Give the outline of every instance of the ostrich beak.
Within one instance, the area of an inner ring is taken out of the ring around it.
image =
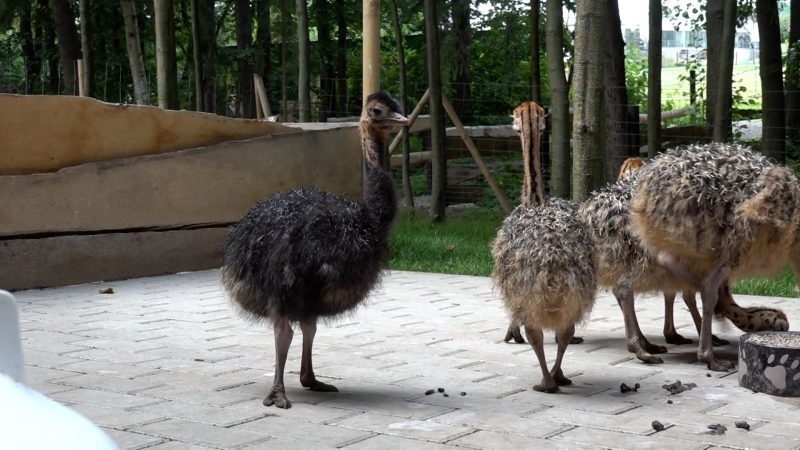
[[[409,125],[409,121],[408,118],[401,114],[395,112],[388,115],[388,117],[383,121],[389,124],[397,126]]]

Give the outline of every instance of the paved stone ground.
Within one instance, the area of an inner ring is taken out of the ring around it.
[[[288,410],[263,407],[261,401],[271,385],[273,354],[271,329],[245,322],[230,311],[215,270],[167,276],[18,293],[29,385],[56,400],[75,408],[105,429],[121,448],[343,448],[354,449],[517,448],[800,448],[800,399],[785,399],[752,393],[738,386],[736,373],[714,374],[695,361],[696,346],[671,346],[662,365],[643,365],[625,351],[621,312],[608,294],[600,295],[590,320],[579,332],[587,342],[569,347],[563,366],[575,383],[556,394],[541,394],[530,389],[541,376],[530,346],[502,343],[507,319],[488,278],[391,271],[366,308],[340,321],[319,328],[314,362],[320,379],[338,385],[340,394],[305,392],[298,381],[301,334],[296,334],[287,365],[287,393],[295,406]],[[651,297],[638,301],[641,325],[660,344],[664,301]],[[785,309],[796,331],[800,322],[800,300],[737,297],[742,304],[771,304]],[[671,397],[661,386],[677,380],[696,383],[697,388]],[[681,332],[687,337],[696,338],[689,314],[682,306],[677,314]],[[733,340],[740,334],[730,325],[714,324],[718,335]],[[708,435],[708,424],[725,424],[727,434]],[[642,385],[638,392],[620,393],[622,383]],[[735,345],[719,348],[722,356],[735,359]],[[735,428],[734,421],[745,419],[752,425],[750,431]],[[657,434],[650,426],[657,419],[667,428]],[[548,334],[546,352],[554,357],[552,334]],[[444,388],[447,394],[425,395],[426,390]],[[100,287],[114,287],[113,295],[98,294]]]

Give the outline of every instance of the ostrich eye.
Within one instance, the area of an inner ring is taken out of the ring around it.
[[[383,111],[379,108],[375,107],[376,108],[372,108],[372,113],[377,116],[379,116],[381,115]]]

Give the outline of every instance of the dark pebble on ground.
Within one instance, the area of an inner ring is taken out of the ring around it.
[[[735,424],[736,427],[739,428],[747,430],[750,430],[750,425],[745,421],[736,421]]]
[[[709,373],[706,373],[706,377],[710,377],[709,378],[713,376]]]
[[[462,391],[461,393],[460,391],[460,395],[462,396],[466,396],[467,394],[467,393]]]
[[[633,389],[625,383],[622,383],[620,386],[620,392],[622,393],[626,393],[632,391]]]
[[[719,435],[724,434],[727,430],[727,429],[724,425],[718,424],[711,424],[713,425],[708,425],[708,429],[711,430],[707,433],[714,435]]]
[[[444,393],[445,391],[445,389],[440,387],[440,388],[437,389],[439,393]]]
[[[673,401],[671,400],[667,400],[668,405],[669,404],[673,404]]]
[[[445,393],[442,395],[445,397],[449,397],[449,394]]]
[[[432,395],[435,391],[432,389],[430,389],[425,392],[425,395]]]
[[[656,420],[655,420],[653,421],[652,421],[651,425],[654,430],[658,432],[663,431],[665,428],[663,424]]]
[[[668,384],[662,385],[662,388],[670,392],[670,394],[674,395],[697,387],[696,383],[690,383],[682,384],[680,380],[677,380],[676,382]]]

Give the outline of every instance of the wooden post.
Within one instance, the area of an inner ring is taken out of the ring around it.
[[[362,17],[363,25],[363,30],[362,45],[363,49],[362,72],[363,85],[362,90],[363,101],[362,104],[366,104],[366,100],[369,95],[380,90],[380,72],[381,68],[380,61],[380,0],[363,0],[363,13]]]
[[[84,67],[82,59],[76,60],[78,84],[78,96],[85,96],[85,92],[84,75]]]
[[[255,73],[253,75],[254,81],[256,101],[257,111],[261,111],[263,118],[269,120],[272,114],[262,77],[259,74]]]
[[[442,96],[442,104],[444,108],[471,154],[479,168],[483,176],[486,180],[505,214],[509,214],[512,209],[481,157],[477,147],[465,129],[460,119],[457,115],[454,109],[446,97]]]

